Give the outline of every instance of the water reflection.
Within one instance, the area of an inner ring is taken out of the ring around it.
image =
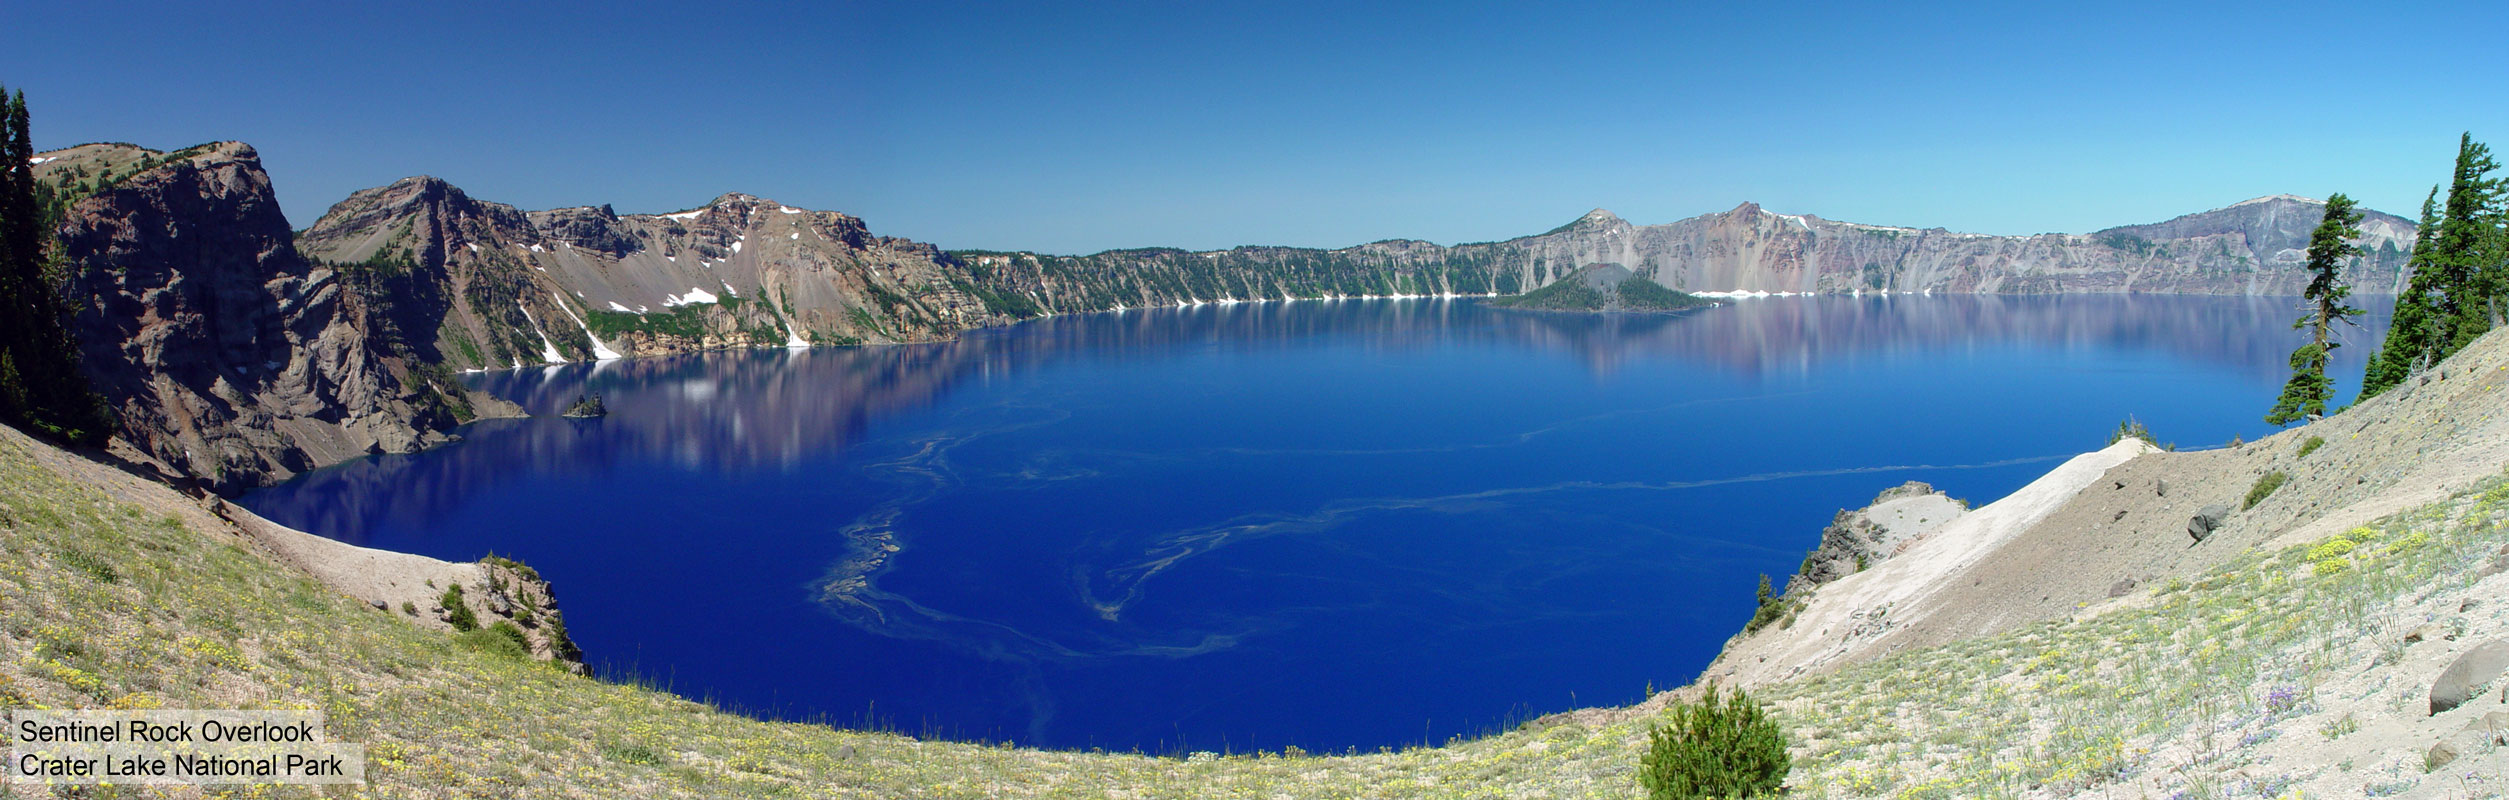
[[[1749,299],[1684,314],[1597,315],[1490,310],[1471,300],[1344,301],[1219,305],[1047,318],[934,344],[709,353],[472,375],[473,385],[517,402],[537,418],[483,421],[464,430],[466,441],[434,454],[373,457],[312,473],[284,490],[246,499],[256,509],[350,541],[384,523],[424,528],[476,489],[521,473],[598,478],[626,463],[665,462],[712,473],[783,469],[856,443],[875,420],[930,406],[966,381],[1001,377],[1075,358],[1115,361],[1164,358],[1186,348],[1273,350],[1330,344],[1388,350],[1496,345],[1563,353],[1601,379],[1636,361],[1674,359],[1745,375],[1805,373],[1829,364],[1905,352],[2020,345],[2124,348],[2161,352],[2262,378],[2279,374],[2298,336],[2264,336],[2298,313],[2296,298],[2063,295],[1838,297]],[[2390,299],[2372,297],[2364,328],[2348,331],[2334,367],[2339,384],[2350,384],[2385,325]],[[581,394],[603,394],[612,415],[598,420],[550,419]]]

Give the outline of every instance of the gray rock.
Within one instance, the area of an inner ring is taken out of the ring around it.
[[[2196,542],[2201,542],[2221,527],[2222,522],[2226,519],[2230,512],[2228,505],[2216,503],[2205,506],[2191,518],[2186,530]]]
[[[2476,571],[2474,577],[2478,580],[2509,571],[2509,554],[2500,554],[2493,557],[2482,567]]]
[[[2139,580],[2128,578],[2117,582],[2110,587],[2107,596],[2112,598],[2121,597],[2132,592],[2139,584]]]
[[[2454,709],[2473,697],[2476,692],[2509,669],[2509,640],[2494,639],[2476,646],[2462,655],[2441,673],[2434,682],[2429,699],[2429,713],[2435,715]]]
[[[497,615],[511,617],[514,611],[514,605],[502,592],[488,594],[488,608]]]
[[[2424,761],[2426,768],[2437,769],[2465,756],[2509,744],[2509,712],[2494,711],[2489,713],[2435,744],[2428,752]]]
[[[1782,592],[1790,597],[1858,572],[1891,557],[1908,540],[1934,528],[1960,512],[1950,499],[1923,482],[1910,481],[1882,492],[1864,509],[1837,511],[1831,524],[1823,530],[1819,546],[1809,553],[1796,574],[1788,579]],[[1912,520],[1903,501],[1912,501],[1924,509]],[[1934,501],[1918,500],[1932,496]]]
[[[2169,491],[2165,480],[2160,479],[2156,479],[2154,483],[2155,491],[2157,496],[2165,497]]]

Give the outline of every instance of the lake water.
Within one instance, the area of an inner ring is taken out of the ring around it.
[[[1376,749],[1487,731],[1545,712],[1638,700],[1646,688],[1688,683],[1750,614],[1758,575],[1784,581],[1834,512],[1910,479],[1983,504],[2014,490],[2068,456],[2099,447],[2128,414],[2184,448],[2259,436],[2299,335],[2292,297],[1894,297],[1761,298],[1676,316],[1539,314],[1435,300],[1247,304],[1050,318],[927,345],[702,354],[472,376],[476,384],[546,416],[588,390],[608,399],[609,418],[485,421],[454,447],[347,463],[243,499],[276,522],[361,544],[467,561],[492,551],[525,559],[555,582],[572,633],[604,674],[641,677],[751,713],[1046,746],[1149,750]],[[2384,314],[2337,352],[2338,391],[2350,397]]]

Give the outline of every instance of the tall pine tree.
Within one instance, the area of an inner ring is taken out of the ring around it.
[[[95,394],[81,369],[77,345],[65,325],[62,289],[50,276],[46,260],[56,255],[46,246],[50,237],[39,222],[28,111],[22,91],[12,96],[0,91],[0,178],[0,421],[58,441],[86,444],[100,443],[112,434],[112,415],[102,399]]]
[[[2470,134],[2461,139],[2461,147],[2434,251],[2434,267],[2440,269],[2454,290],[2443,296],[2440,309],[2451,317],[2446,352],[2451,353],[2488,331],[2499,317],[2500,265],[2484,263],[2501,204],[2504,182],[2486,176],[2498,168],[2485,145],[2471,140]]]
[[[2502,292],[2509,289],[2501,225],[2509,182],[2487,177],[2497,166],[2485,145],[2463,135],[2444,206],[2437,204],[2437,190],[2426,200],[2409,267],[2415,272],[2405,293],[2398,297],[2394,320],[2381,350],[2371,361],[2364,379],[2362,398],[2374,396],[2449,355],[2489,330],[2503,313]]]
[[[2345,304],[2351,289],[2340,280],[2340,269],[2363,250],[2352,242],[2362,235],[2358,227],[2363,218],[2352,199],[2338,192],[2328,199],[2321,224],[2313,231],[2306,268],[2313,273],[2303,295],[2317,306],[2295,322],[2293,328],[2311,328],[2312,340],[2296,349],[2289,360],[2294,373],[2264,421],[2278,425],[2286,425],[2324,414],[2332,386],[2325,369],[2332,350],[2341,345],[2330,338],[2330,329],[2337,324],[2351,324],[2361,310]]]

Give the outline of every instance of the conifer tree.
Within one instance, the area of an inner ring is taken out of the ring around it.
[[[2434,266],[2441,271],[2453,290],[2443,296],[2441,310],[2451,316],[2443,358],[2488,331],[2499,317],[2500,265],[2485,262],[2501,209],[2504,181],[2486,177],[2498,167],[2485,144],[2472,141],[2469,134],[2463,137],[2434,250]]]
[[[102,399],[94,393],[80,366],[78,348],[64,322],[62,289],[50,276],[47,260],[56,256],[46,245],[50,238],[39,222],[28,111],[22,90],[0,102],[0,421],[58,441],[86,444],[100,443],[112,433],[112,415]]]
[[[2345,304],[2351,288],[2340,280],[2340,269],[2363,250],[2352,242],[2362,236],[2358,226],[2363,218],[2352,199],[2338,192],[2328,199],[2321,224],[2312,233],[2307,266],[2313,275],[2303,294],[2317,306],[2295,322],[2293,328],[2311,328],[2312,340],[2295,350],[2289,361],[2294,373],[2264,421],[2278,425],[2286,425],[2324,414],[2332,386],[2325,369],[2332,349],[2341,345],[2330,340],[2330,329],[2337,324],[2351,324],[2361,310]]]
[[[2492,328],[2503,312],[2502,292],[2509,289],[2509,268],[2501,262],[2509,253],[2501,228],[2509,183],[2487,176],[2498,167],[2484,144],[2473,141],[2467,133],[2461,143],[2444,206],[2437,203],[2437,188],[2426,202],[2409,266],[2414,273],[2406,292],[2398,297],[2394,321],[2380,351],[2372,360],[2365,376],[2362,397],[2366,399],[2402,382],[2413,373],[2447,357]]]

